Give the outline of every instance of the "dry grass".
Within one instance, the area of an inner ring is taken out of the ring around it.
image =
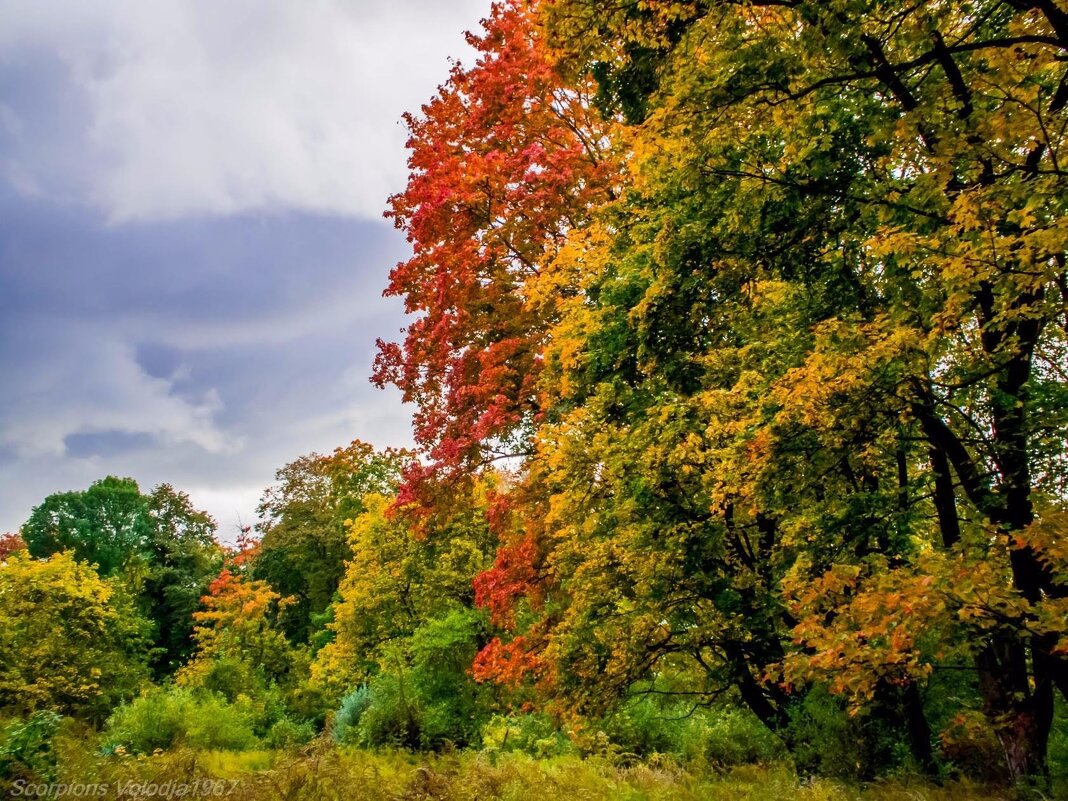
[[[237,753],[178,751],[147,757],[69,755],[62,763],[59,782],[94,782],[107,785],[107,791],[96,798],[164,798],[166,783],[199,788],[187,791],[185,798],[225,797],[231,801],[476,801],[554,801],[558,799],[597,801],[868,801],[988,801],[1013,798],[1011,794],[960,783],[937,787],[917,781],[902,780],[860,787],[829,780],[800,780],[787,767],[748,767],[698,776],[668,762],[619,765],[602,760],[567,757],[539,759],[513,753],[493,760],[482,754],[466,753],[433,756],[374,752],[313,746],[300,753],[264,752]],[[224,780],[205,792],[204,779]]]

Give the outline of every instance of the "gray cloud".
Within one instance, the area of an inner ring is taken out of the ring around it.
[[[166,480],[217,517],[223,535],[231,539],[238,521],[252,522],[257,498],[277,467],[309,450],[327,451],[357,436],[381,446],[409,444],[408,414],[396,392],[380,392],[368,383],[375,336],[393,336],[405,322],[400,302],[380,297],[389,267],[407,253],[403,237],[379,217],[387,195],[403,186],[405,162],[400,114],[424,102],[447,74],[447,57],[466,54],[460,31],[474,27],[489,5],[483,0],[371,2],[236,2],[213,4],[192,0],[87,0],[77,3],[0,1],[0,376],[0,531],[15,529],[49,492],[79,488],[107,474],[131,475],[147,488]]]
[[[136,362],[134,349],[100,325],[73,325],[47,318],[35,321],[21,320],[17,330],[5,334],[4,364],[20,365],[10,373],[18,376],[18,380],[5,382],[0,392],[0,405],[4,410],[0,426],[0,441],[18,456],[64,455],[69,435],[115,431],[150,434],[164,445],[187,441],[212,454],[235,449],[240,444],[215,426],[214,417],[223,405],[215,388],[207,388],[193,396],[181,397],[174,392],[173,382],[147,374]]]
[[[0,199],[0,373],[0,530],[14,529],[48,492],[82,487],[106,474],[132,475],[147,487],[165,480],[191,493],[194,500],[216,516],[225,535],[232,535],[238,520],[251,521],[258,496],[278,466],[304,452],[329,450],[357,436],[382,446],[409,444],[408,414],[395,392],[381,392],[368,383],[375,336],[394,334],[404,320],[400,302],[380,297],[388,267],[405,253],[402,237],[387,225],[302,214],[247,215],[117,227],[99,225],[88,213],[57,212],[51,205]]]
[[[403,111],[419,107],[445,75],[447,56],[463,54],[462,29],[474,27],[488,5],[482,0],[379,2],[328,0],[208,3],[195,0],[93,0],[29,3],[12,0],[0,3],[0,50],[12,71],[31,69],[59,103],[43,111],[40,94],[0,104],[0,127],[14,147],[3,164],[8,180],[26,193],[90,203],[114,222],[274,209],[378,217],[385,197],[403,180],[403,128],[396,123]],[[56,137],[73,135],[75,148],[52,146]]]

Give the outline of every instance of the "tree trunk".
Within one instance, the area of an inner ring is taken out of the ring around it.
[[[997,632],[976,657],[980,688],[984,701],[984,710],[993,727],[1004,754],[1007,769],[1013,782],[1019,784],[1044,783],[1048,777],[1046,754],[1053,713],[1052,683],[1039,678],[1033,691],[1029,686],[1026,647],[1013,632]]]
[[[924,712],[922,700],[918,687],[914,682],[909,682],[903,693],[903,702],[905,722],[912,755],[923,772],[929,776],[936,776],[937,770],[932,743],[932,733],[928,721]]]
[[[1013,631],[1002,630],[993,632],[988,642],[979,644],[974,656],[985,713],[992,725],[1003,750],[1008,771],[1014,782],[1044,781],[1048,775],[1046,753],[1053,712],[1053,678],[1057,672],[1049,653],[1049,645],[1040,638],[1031,638],[1031,663],[1036,685],[1032,691],[1028,659],[1028,643]],[[946,435],[952,436],[947,427],[941,428],[929,416],[925,429],[938,435],[931,438],[931,462],[935,478],[934,497],[944,548],[951,549],[960,540],[960,526],[951,472],[945,449]],[[1029,499],[1020,504],[1020,489],[1017,484],[1015,502],[1007,509],[979,508],[985,513],[1001,518],[998,522],[1005,528],[1021,528],[1029,523],[1032,513]],[[1029,555],[1013,552],[1013,572],[1017,587],[1026,598],[1035,592],[1035,576],[1028,561]],[[968,494],[975,500],[981,497],[978,487]],[[956,464],[957,468],[974,469],[974,465]]]

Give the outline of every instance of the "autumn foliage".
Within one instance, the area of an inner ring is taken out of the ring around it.
[[[362,441],[285,464],[260,503],[261,520],[219,564],[211,521],[165,484],[150,499],[126,478],[47,498],[16,537],[0,539],[1,634],[15,661],[0,671],[0,702],[28,713],[53,705],[83,716],[129,698],[145,678],[147,620],[157,598],[182,613],[159,643],[184,659],[173,680],[113,716],[116,743],[151,709],[211,709],[232,720],[240,742],[305,744],[317,733],[348,746],[597,754],[607,760],[667,754],[706,766],[786,759],[794,770],[870,781],[889,774],[964,775],[1057,793],[1068,779],[1068,204],[1068,14],[1056,2],[665,1],[503,0],[468,39],[476,59],[454,65],[433,99],[407,117],[410,178],[386,214],[408,237],[412,256],[392,269],[387,294],[402,297],[412,318],[400,342],[380,342],[373,381],[398,386],[413,408],[416,451],[378,451]],[[41,625],[15,587],[22,582],[51,610],[89,605],[60,631]],[[92,633],[93,648],[63,663],[63,637]],[[42,667],[30,631],[60,668]]]
[[[827,691],[859,719],[896,730],[922,770],[936,771],[948,676],[962,669],[968,689],[956,713],[983,716],[1013,778],[1043,776],[1055,705],[1065,700],[1066,575],[1060,556],[1065,531],[1066,185],[1063,171],[1068,17],[1056,4],[666,3],[608,5],[581,0],[496,5],[472,68],[456,67],[436,98],[409,120],[412,177],[390,213],[409,236],[415,255],[393,272],[391,287],[417,315],[403,345],[383,345],[376,379],[396,383],[413,403],[424,467],[409,475],[402,497],[433,505],[459,475],[473,476],[494,457],[514,457],[495,564],[475,579],[476,599],[497,629],[474,663],[477,678],[530,687],[593,713],[640,687],[709,703],[728,691],[793,747],[801,709]]]
[[[397,384],[416,408],[413,434],[430,459],[424,470],[447,475],[528,450],[531,428],[541,412],[537,389],[545,334],[557,311],[554,296],[534,297],[531,286],[573,229],[586,221],[589,209],[607,197],[616,168],[608,157],[603,122],[588,107],[589,82],[566,83],[550,59],[529,5],[521,1],[495,4],[481,35],[467,35],[479,58],[470,69],[457,63],[436,97],[417,114],[407,114],[410,178],[405,191],[391,198],[389,216],[407,234],[414,255],[393,269],[387,293],[404,297],[407,311],[416,315],[402,343],[380,343],[374,381]],[[416,489],[419,468],[412,466],[408,490]]]

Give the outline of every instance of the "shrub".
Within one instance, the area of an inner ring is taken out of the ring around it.
[[[22,777],[49,780],[53,779],[56,766],[54,739],[62,718],[55,712],[42,710],[33,713],[27,720],[11,722],[0,731],[0,779],[14,779]]]
[[[643,694],[625,701],[601,719],[592,722],[581,731],[578,740],[582,752],[607,756],[637,756],[668,755],[681,760],[719,768],[753,764],[765,764],[786,759],[785,745],[747,710],[734,707],[697,708],[673,699],[666,700],[654,694]]]
[[[358,726],[362,716],[370,704],[371,699],[370,690],[366,685],[362,685],[343,697],[339,708],[334,714],[330,729],[331,736],[337,743],[355,743],[358,738]]]
[[[284,703],[288,716],[294,719],[311,723],[315,729],[321,729],[325,721],[327,714],[332,708],[330,700],[322,688],[305,685],[298,685],[284,694]]]
[[[288,712],[283,695],[280,689],[272,685],[253,694],[239,694],[232,701],[233,707],[241,712],[252,725],[253,732],[256,737],[263,737],[275,723],[286,718],[292,717]]]
[[[678,705],[665,706],[649,695],[643,695],[623,703],[613,712],[596,722],[594,729],[603,731],[614,750],[641,756],[657,753],[681,754],[687,728],[694,727],[694,719],[686,714],[693,711]]]
[[[174,687],[165,689],[156,689],[117,709],[108,720],[105,728],[106,746],[111,749],[121,746],[133,752],[150,753],[157,749],[166,750],[180,745],[205,749],[242,750],[256,745],[251,712],[213,693]]]
[[[310,722],[297,722],[287,718],[283,718],[277,721],[272,725],[263,738],[263,743],[267,748],[284,749],[306,744],[315,737],[315,728]]]
[[[427,621],[411,637],[409,648],[411,659],[410,684],[417,699],[413,705],[417,711],[420,743],[423,748],[439,748],[445,745],[467,746],[477,742],[480,728],[486,717],[487,692],[485,687],[476,683],[470,675],[470,667],[485,637],[486,623],[484,612],[464,609],[451,612],[441,618]]]
[[[201,688],[220,695],[233,702],[239,695],[248,694],[261,688],[264,684],[260,676],[244,661],[230,657],[221,657],[204,663],[194,682],[187,674],[182,676],[183,684],[190,687]]]
[[[544,758],[576,754],[578,749],[566,735],[557,728],[547,716],[539,714],[505,716],[495,715],[484,726],[481,733],[483,749],[492,754],[514,752],[520,752],[539,758]]]
[[[438,750],[451,747],[463,747],[477,743],[489,691],[472,680],[468,670],[485,629],[484,613],[470,610],[456,610],[422,625],[408,638],[391,643],[379,656],[381,671],[367,685],[346,696],[334,717],[330,732],[336,741],[372,746],[398,746],[406,748]]]
[[[713,709],[698,719],[697,724],[690,729],[682,745],[683,756],[700,757],[709,764],[720,768],[754,764],[766,764],[787,758],[785,745],[752,714],[745,709]]]
[[[846,779],[870,780],[877,776],[906,771],[910,768],[909,750],[896,721],[874,714],[849,715],[842,699],[830,694],[826,688],[817,685],[810,689],[802,701],[792,709],[790,726],[791,754],[799,773]]]
[[[421,711],[404,674],[386,673],[375,678],[370,687],[368,704],[359,717],[356,740],[359,744],[367,746],[395,746],[412,749],[417,749],[423,746],[421,735]]]

